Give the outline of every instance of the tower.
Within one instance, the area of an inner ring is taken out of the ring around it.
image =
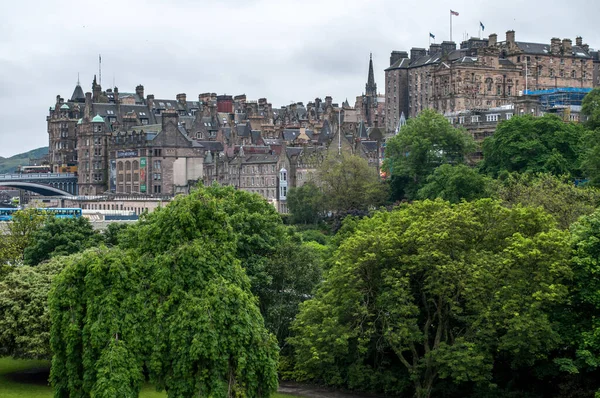
[[[365,93],[362,98],[362,113],[363,119],[369,127],[373,125],[373,116],[376,111],[378,101],[377,100],[377,88],[374,77],[372,53],[370,55],[368,77],[367,82],[365,88]]]

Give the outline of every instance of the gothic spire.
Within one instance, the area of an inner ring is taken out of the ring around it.
[[[372,52],[370,55],[368,78],[368,80],[366,86],[366,95],[375,97],[377,94],[377,89],[376,84],[374,78],[373,64],[372,57]]]

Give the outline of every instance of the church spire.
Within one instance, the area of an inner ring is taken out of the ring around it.
[[[370,55],[368,78],[368,80],[366,86],[366,95],[369,96],[376,97],[377,95],[377,89],[376,84],[374,78],[373,64],[372,57],[372,52]]]

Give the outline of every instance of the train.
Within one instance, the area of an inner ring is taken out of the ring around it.
[[[51,165],[37,165],[35,166],[19,166],[16,171],[23,174],[42,173],[53,173]],[[56,172],[61,173],[71,173],[76,174],[79,167],[75,164],[63,164],[58,166]]]
[[[82,216],[82,208],[37,208],[36,210],[42,213],[48,214],[53,216],[57,218],[77,218]],[[0,208],[0,221],[12,221],[14,213],[21,209],[15,208]]]

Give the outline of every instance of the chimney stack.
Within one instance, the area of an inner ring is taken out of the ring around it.
[[[581,36],[577,36],[576,39],[576,45],[580,47],[583,46],[582,36],[581,38]]]
[[[140,84],[136,88],[136,93],[140,99],[141,100],[143,101],[144,97],[144,86]]]
[[[86,92],[85,95],[85,100],[84,115],[83,120],[87,122],[91,121],[90,120],[91,109],[92,101],[92,93],[90,92]]]
[[[456,43],[451,41],[443,41],[441,45],[442,55],[447,55],[451,52],[455,50],[456,50]]]
[[[563,39],[562,42],[562,50],[564,55],[568,55],[568,56],[572,55],[572,40],[570,39]]]
[[[181,93],[176,95],[176,99],[177,101],[185,106],[186,104],[186,95],[185,93]]]
[[[153,107],[154,98],[155,98],[153,94],[148,94],[146,98],[146,103],[148,106],[151,111]]]
[[[552,38],[551,41],[551,53],[554,54],[559,54],[560,52],[560,50],[561,42],[559,38]]]
[[[426,55],[426,50],[423,48],[416,48],[412,47],[410,51],[410,56],[411,62],[413,62],[417,59]]]
[[[408,53],[405,51],[394,51],[391,53],[390,60],[390,66],[391,66],[401,59],[408,58]]]
[[[514,30],[510,30],[506,32],[506,41],[509,46],[511,46],[515,44],[515,32]]]
[[[497,42],[497,34],[493,33],[489,35],[488,46],[491,47],[496,46]]]
[[[434,44],[430,44],[429,53],[431,55],[441,52],[442,48],[442,46],[441,44],[437,44],[433,43]]]

